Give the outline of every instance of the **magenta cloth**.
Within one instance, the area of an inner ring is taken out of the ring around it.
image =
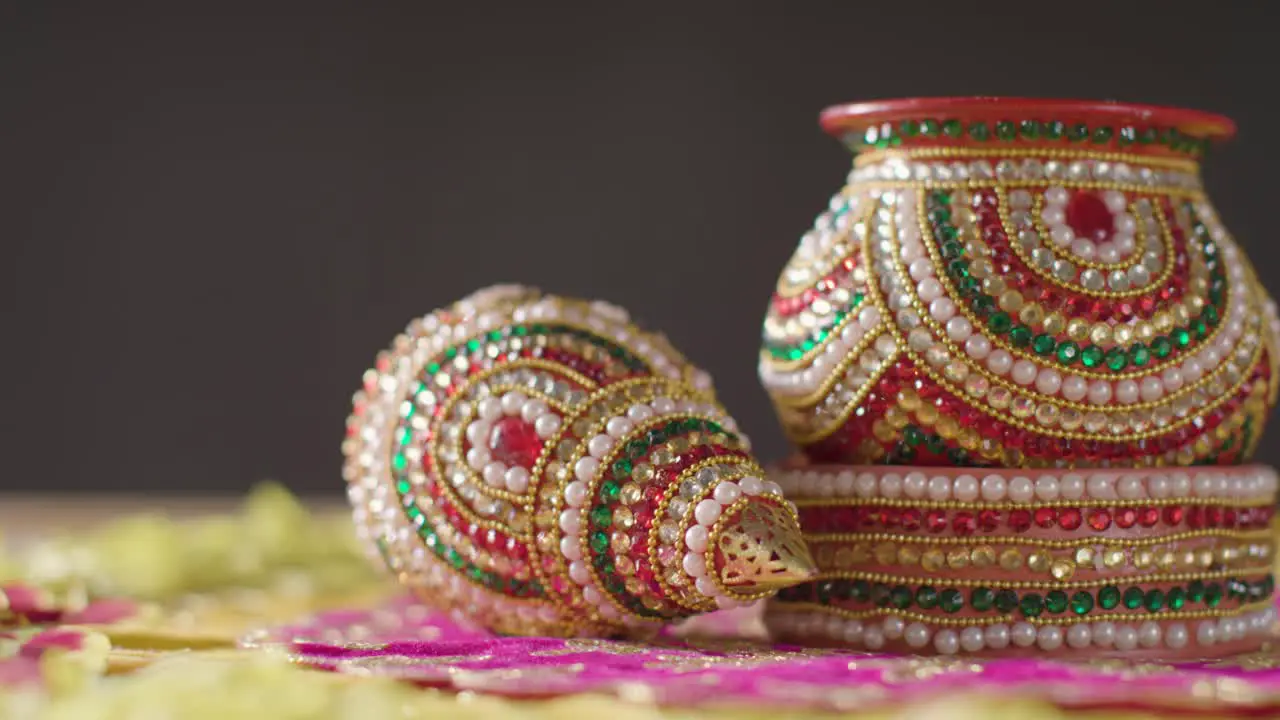
[[[541,698],[586,693],[608,693],[624,699],[676,706],[777,707],[816,710],[864,709],[946,694],[981,691],[1044,699],[1064,707],[1150,709],[1271,715],[1280,710],[1280,653],[1272,650],[1220,661],[1171,664],[1120,661],[1066,662],[1035,659],[974,660],[955,658],[893,656],[767,644],[755,609],[717,613],[699,618],[648,643],[609,640],[501,637],[468,627],[405,599],[377,609],[328,612],[303,623],[261,630],[244,639],[247,646],[283,645],[301,664],[332,671],[389,676],[424,685],[525,698]]]

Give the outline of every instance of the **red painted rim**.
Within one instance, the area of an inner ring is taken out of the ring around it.
[[[1112,101],[973,96],[961,97],[911,98],[850,103],[828,107],[820,114],[820,124],[827,133],[838,136],[851,131],[860,131],[879,123],[931,117],[989,121],[1033,119],[1093,124],[1101,122],[1124,123],[1145,126],[1171,127],[1192,137],[1219,140],[1230,139],[1236,132],[1235,122],[1222,115],[1183,108],[1127,103]]]

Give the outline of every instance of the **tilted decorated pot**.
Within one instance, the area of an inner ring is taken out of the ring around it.
[[[666,621],[758,599],[812,575],[812,561],[800,539],[795,511],[751,456],[747,439],[714,397],[709,377],[672,348],[664,336],[634,326],[626,312],[608,303],[553,296],[522,286],[494,286],[413,321],[367,373],[347,426],[344,469],[357,530],[374,555],[425,602],[489,629],[510,634],[611,635],[655,629]]]
[[[1193,111],[1101,102],[984,98],[902,100],[837,106],[822,113],[822,125],[857,155],[847,182],[803,238],[780,278],[765,321],[759,372],[789,436],[814,462],[934,465],[1051,466],[1131,466],[1241,463],[1253,453],[1276,394],[1276,311],[1244,253],[1221,222],[1201,184],[1200,163],[1211,142],[1228,138],[1235,128],[1227,118]]]

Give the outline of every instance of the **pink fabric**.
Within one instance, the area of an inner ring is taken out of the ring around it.
[[[425,685],[530,698],[585,693],[611,693],[624,698],[677,706],[740,705],[836,710],[897,703],[961,691],[983,691],[1038,697],[1072,708],[1138,708],[1268,714],[1280,711],[1280,654],[1273,650],[1229,660],[1165,664],[1147,662],[1074,664],[1043,659],[971,660],[951,658],[914,658],[770,645],[760,639],[760,624],[754,609],[711,614],[648,642],[499,637],[466,627],[404,599],[378,610],[328,612],[304,624],[271,629],[247,638],[247,645],[285,644],[299,662],[322,669],[390,676]]]

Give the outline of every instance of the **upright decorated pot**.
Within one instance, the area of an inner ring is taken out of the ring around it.
[[[1104,102],[951,97],[873,102],[832,107],[822,114],[822,126],[855,152],[854,169],[784,268],[765,319],[759,371],[788,435],[812,461],[828,463],[1036,466],[1135,466],[1239,463],[1251,456],[1276,393],[1277,311],[1243,252],[1220,220],[1202,186],[1199,166],[1211,142],[1230,138],[1235,127],[1224,117],[1192,111]]]

